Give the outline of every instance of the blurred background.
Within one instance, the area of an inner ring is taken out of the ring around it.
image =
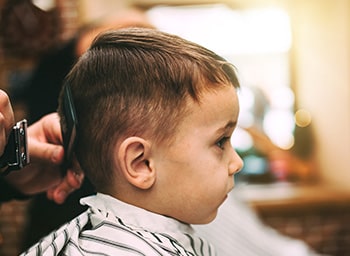
[[[0,0],[0,88],[8,92],[14,103],[16,119],[29,118],[30,123],[35,120],[31,103],[25,99],[31,89],[27,82],[34,76],[37,67],[42,60],[65,45],[83,30],[103,20],[116,21],[116,17],[122,17],[126,20],[136,13],[146,17],[149,23],[159,29],[176,34],[201,44],[223,56],[236,67],[242,87],[239,91],[241,110],[238,129],[231,141],[244,160],[245,167],[237,176],[236,193],[254,208],[264,222],[289,236],[302,239],[319,252],[334,255],[345,255],[350,252],[350,217],[350,157],[350,0],[224,0],[220,1],[200,0],[39,0]],[[0,215],[0,255],[17,255],[20,246],[23,228],[27,221],[27,210],[29,201],[2,204]],[[48,81],[45,92],[33,101],[44,101],[45,93],[50,94],[53,90]],[[57,58],[49,61],[56,64]]]

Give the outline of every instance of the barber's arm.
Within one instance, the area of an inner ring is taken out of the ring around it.
[[[48,198],[58,203],[63,203],[69,194],[80,187],[83,179],[83,175],[78,166],[73,169],[67,171],[66,176],[62,178],[60,169],[64,156],[64,150],[62,144],[61,134],[58,113],[53,113],[45,116],[37,122],[28,127],[28,147],[30,154],[30,164],[18,171],[14,171],[7,175],[6,179],[8,183],[15,187],[20,192],[25,195],[31,195],[43,192],[47,193]]]
[[[54,113],[46,116],[29,127],[27,132],[28,136],[28,148],[30,155],[30,164],[19,170],[13,171],[0,179],[0,201],[7,201],[13,199],[21,199],[39,193],[46,192],[49,199],[53,200],[57,203],[63,203],[69,194],[81,186],[83,179],[83,175],[78,166],[68,171],[64,177],[62,177],[60,167],[64,157],[64,150],[62,146],[62,140],[58,114]],[[13,113],[10,102],[6,93],[0,90],[0,152],[3,152],[8,139],[8,135],[14,123]]]

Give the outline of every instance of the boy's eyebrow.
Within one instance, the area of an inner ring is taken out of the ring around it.
[[[237,123],[237,121],[230,121],[226,124],[225,129],[229,128],[233,128],[236,127]]]
[[[225,132],[230,129],[235,128],[237,125],[237,121],[229,121],[226,125],[218,129],[217,132],[218,134],[224,132]]]

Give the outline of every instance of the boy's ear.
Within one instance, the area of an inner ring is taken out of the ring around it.
[[[139,137],[129,137],[122,141],[118,150],[118,161],[122,172],[124,176],[129,183],[141,189],[147,189],[151,188],[155,181],[156,176],[155,173],[155,169],[151,168],[149,163],[150,145],[147,141]]]

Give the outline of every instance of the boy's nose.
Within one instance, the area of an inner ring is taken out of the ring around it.
[[[234,149],[232,147],[232,157],[229,166],[229,174],[232,175],[239,172],[243,167],[243,161],[242,159]]]

